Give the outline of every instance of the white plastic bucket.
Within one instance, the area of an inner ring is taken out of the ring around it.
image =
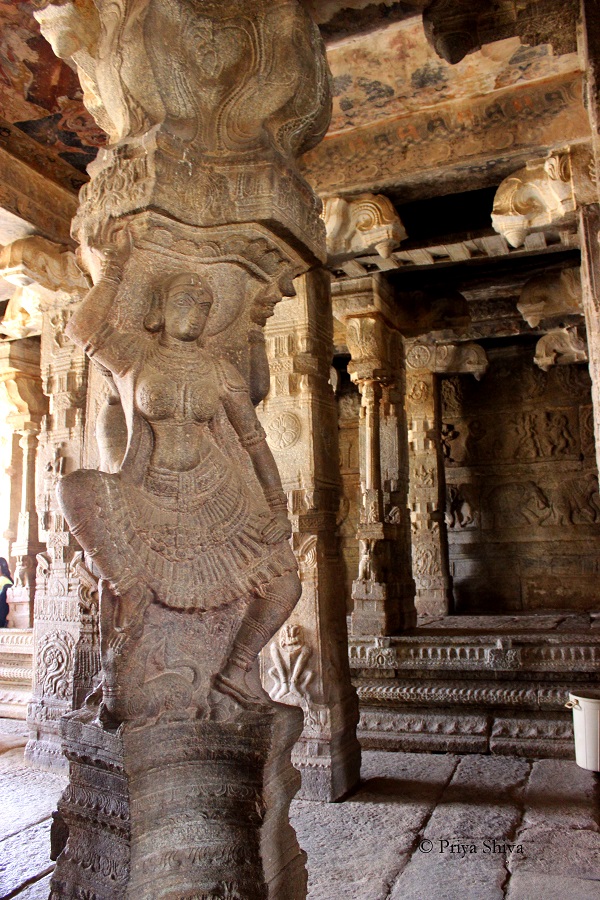
[[[600,771],[600,690],[584,690],[576,694],[569,693],[569,700],[565,705],[573,711],[573,717],[576,761],[577,765],[587,770]]]

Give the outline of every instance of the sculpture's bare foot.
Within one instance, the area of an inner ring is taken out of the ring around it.
[[[238,718],[242,712],[258,712],[265,704],[265,699],[257,695],[248,684],[246,680],[246,673],[240,669],[239,676],[219,673],[214,677],[211,691],[209,695],[209,705],[210,709],[209,718],[213,721],[228,721],[234,718]]]

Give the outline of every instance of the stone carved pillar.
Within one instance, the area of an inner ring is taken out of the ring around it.
[[[581,243],[581,264],[582,298],[586,326],[587,338],[588,363],[591,382],[591,391],[594,421],[594,428],[597,466],[600,472],[600,242],[600,204],[591,204],[580,209],[579,224]]]
[[[33,520],[39,544],[35,585],[34,645],[34,692],[28,711],[30,738],[24,755],[34,765],[62,771],[68,766],[60,745],[59,718],[76,705],[76,698],[91,688],[91,677],[99,668],[98,639],[82,636],[82,610],[85,606],[85,590],[80,573],[82,555],[75,539],[71,536],[57,501],[56,488],[60,477],[81,466],[84,428],[84,406],[87,378],[87,357],[65,336],[65,328],[74,307],[88,289],[88,284],[76,264],[73,250],[35,236],[19,240],[3,249],[1,261],[4,274],[22,285],[31,312],[41,331],[41,373],[44,393],[49,399],[49,411],[42,421],[37,457],[36,514]],[[92,641],[93,648],[90,677],[74,674],[75,662],[81,640]]]
[[[438,375],[470,371],[478,380],[487,369],[487,358],[482,348],[472,343],[435,345],[411,340],[406,347],[406,412],[408,423],[409,464],[410,478],[409,501],[411,520],[412,552],[412,569],[416,587],[415,605],[419,615],[446,615],[453,610],[452,586],[448,553],[448,540],[445,519],[446,498],[440,388]]]
[[[15,587],[11,588],[9,622],[10,627],[31,628],[33,611],[33,596],[35,588],[35,557],[41,546],[38,538],[35,505],[35,458],[41,419],[46,409],[46,402],[41,390],[39,342],[30,337],[0,343],[0,406],[3,431],[3,442],[6,478],[3,494],[3,507],[5,511],[4,536],[7,541],[5,554],[14,562]]]
[[[329,273],[318,268],[297,281],[297,298],[281,302],[265,329],[267,353],[272,375],[271,389],[259,414],[282,477],[292,521],[292,544],[299,564],[302,592],[299,604],[263,656],[263,679],[272,699],[302,707],[305,718],[304,731],[293,752],[292,760],[302,775],[301,798],[332,801],[340,798],[357,784],[360,773],[360,749],[355,733],[358,716],[358,701],[350,680],[347,649],[346,607],[340,584],[340,562],[336,523],[340,499],[340,486],[335,399],[329,382],[332,353],[332,321]]]
[[[279,474],[253,407],[268,386],[259,331],[281,297],[293,293],[292,280],[324,258],[324,232],[316,197],[298,174],[294,159],[321,139],[329,122],[330,104],[324,49],[317,29],[297,0],[227,0],[219,5],[152,0],[99,3],[56,0],[35,13],[57,54],[70,57],[80,71],[85,102],[109,137],[81,194],[74,230],[94,286],[69,321],[66,333],[106,370],[112,402],[99,413],[103,470],[78,470],[59,481],[60,509],[99,574],[102,685],[85,707],[63,718],[62,730],[72,783],[59,803],[58,859],[51,886],[51,898],[99,897],[143,900],[193,897],[304,898],[306,890],[305,862],[288,819],[288,806],[300,779],[289,764],[291,748],[302,729],[301,710],[274,703],[259,685],[258,653],[288,618],[300,595],[296,561],[288,543],[290,528]]]
[[[414,585],[410,572],[410,538],[407,506],[408,474],[406,439],[406,420],[403,405],[405,383],[403,338],[394,326],[394,311],[388,286],[380,276],[336,284],[334,295],[335,316],[346,325],[347,344],[351,355],[348,371],[362,394],[359,427],[361,496],[361,509],[357,534],[360,550],[359,570],[352,589],[354,607],[351,618],[352,635],[388,635],[415,625]]]
[[[586,102],[591,128],[593,163],[588,169],[594,183],[593,197],[584,197],[580,204],[578,221],[581,251],[582,302],[586,324],[589,372],[592,384],[592,397],[597,466],[600,472],[600,246],[600,185],[597,180],[600,169],[600,20],[595,0],[581,0],[582,18],[581,38],[586,74]]]

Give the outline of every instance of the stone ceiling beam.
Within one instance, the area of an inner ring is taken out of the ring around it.
[[[302,157],[301,171],[321,196],[349,195],[367,191],[377,192],[397,188],[405,202],[430,196],[494,185],[531,159],[545,154],[550,147],[589,141],[590,126],[583,102],[583,80],[580,72],[553,77],[544,82],[506,88],[465,102],[458,99],[408,116],[387,119],[364,127],[329,135],[319,146]]]
[[[35,231],[47,238],[65,244],[72,245],[70,234],[71,221],[77,209],[77,197],[75,193],[51,181],[0,147],[0,207],[27,223]]]

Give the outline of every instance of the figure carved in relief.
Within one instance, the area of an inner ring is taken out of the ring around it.
[[[281,700],[287,695],[292,694],[302,698],[306,697],[309,684],[313,677],[313,672],[306,667],[312,650],[303,643],[303,631],[301,626],[297,624],[287,624],[282,629],[278,641],[273,641],[271,645],[271,654],[274,666],[270,668],[268,673],[274,682],[274,686],[270,694],[273,700]]]
[[[142,633],[144,616],[151,604],[200,615],[243,599],[248,603],[222,670],[214,675],[211,695],[216,707],[225,696],[241,709],[259,701],[246,679],[264,645],[288,617],[300,594],[296,562],[288,542],[291,530],[278,471],[251,402],[248,385],[233,364],[214,357],[203,348],[202,338],[214,299],[209,270],[181,271],[165,279],[152,299],[144,323],[146,334],[124,333],[108,323],[118,293],[129,246],[123,234],[105,251],[101,276],[70,321],[67,333],[94,359],[110,371],[120,395],[128,428],[128,446],[119,471],[113,474],[83,469],[60,480],[59,499],[73,534],[96,563],[105,581],[101,593],[101,629],[106,711],[117,721],[126,715],[110,688],[116,660],[127,642]],[[230,422],[244,451],[248,454],[264,496],[255,497],[242,474],[215,437],[223,420]]]

